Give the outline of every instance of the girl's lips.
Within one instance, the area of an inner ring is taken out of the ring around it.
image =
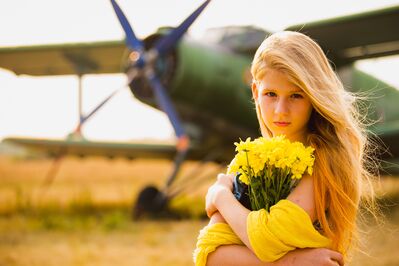
[[[287,122],[274,122],[274,124],[280,127],[284,127],[289,125],[291,123]]]

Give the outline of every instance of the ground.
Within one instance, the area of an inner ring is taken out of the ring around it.
[[[142,160],[132,161],[121,159],[110,160],[99,158],[66,158],[57,177],[50,186],[43,184],[45,176],[51,164],[51,160],[41,158],[31,159],[0,157],[0,266],[25,265],[84,265],[192,265],[192,253],[199,230],[207,223],[203,218],[203,198],[210,180],[205,181],[190,188],[191,193],[178,198],[172,203],[172,207],[184,213],[182,220],[151,220],[131,221],[130,216],[130,207],[141,187],[148,184],[162,185],[172,167],[171,162],[160,160],[146,161]],[[383,211],[383,219],[377,222],[367,217],[361,225],[362,231],[361,238],[364,245],[360,247],[369,254],[356,252],[353,261],[348,265],[399,266],[399,256],[397,252],[397,244],[399,240],[399,208],[397,204],[399,191],[399,178],[388,178],[378,186],[378,192],[391,202]],[[184,165],[183,176],[193,170],[196,164],[192,162]],[[210,163],[204,170],[211,174],[218,168]]]

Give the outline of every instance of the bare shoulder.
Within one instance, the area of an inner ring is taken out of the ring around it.
[[[302,208],[308,213],[312,220],[313,222],[315,219],[315,205],[314,194],[313,177],[309,175],[304,175],[298,185],[293,190],[287,198],[289,200],[298,205]]]

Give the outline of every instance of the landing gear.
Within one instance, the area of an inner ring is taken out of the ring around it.
[[[204,181],[208,181],[216,176],[216,174],[224,170],[226,165],[220,165],[211,171],[204,171],[204,167],[207,162],[218,161],[217,159],[220,155],[220,150],[216,150],[211,152],[204,158],[198,164],[190,173],[176,180],[176,177],[185,158],[187,152],[179,152],[175,158],[173,171],[161,190],[151,185],[145,187],[138,195],[135,205],[132,210],[132,218],[136,220],[142,217],[161,218],[175,218],[179,219],[185,217],[187,217],[188,213],[180,213],[169,206],[170,201],[174,199],[178,195],[184,192],[190,193],[190,190],[196,190]]]
[[[140,218],[145,213],[149,214],[152,216],[157,216],[168,213],[167,206],[170,198],[168,195],[168,190],[174,181],[179,171],[182,164],[186,157],[188,150],[188,146],[189,140],[187,136],[184,135],[178,139],[177,148],[177,153],[175,157],[173,170],[171,174],[167,180],[165,185],[162,191],[153,186],[148,186],[143,189],[139,194],[137,198],[136,204],[133,210],[133,218],[136,219]]]
[[[144,215],[144,214],[148,214],[153,216],[168,212],[167,210],[168,197],[154,186],[147,186],[140,192],[137,198],[136,204],[132,211],[132,215],[133,219],[138,219]]]

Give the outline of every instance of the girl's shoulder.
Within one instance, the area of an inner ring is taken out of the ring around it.
[[[315,218],[315,206],[314,193],[313,180],[313,176],[308,175],[304,175],[293,190],[291,192],[287,198],[289,200],[296,204],[306,211],[314,222]]]

